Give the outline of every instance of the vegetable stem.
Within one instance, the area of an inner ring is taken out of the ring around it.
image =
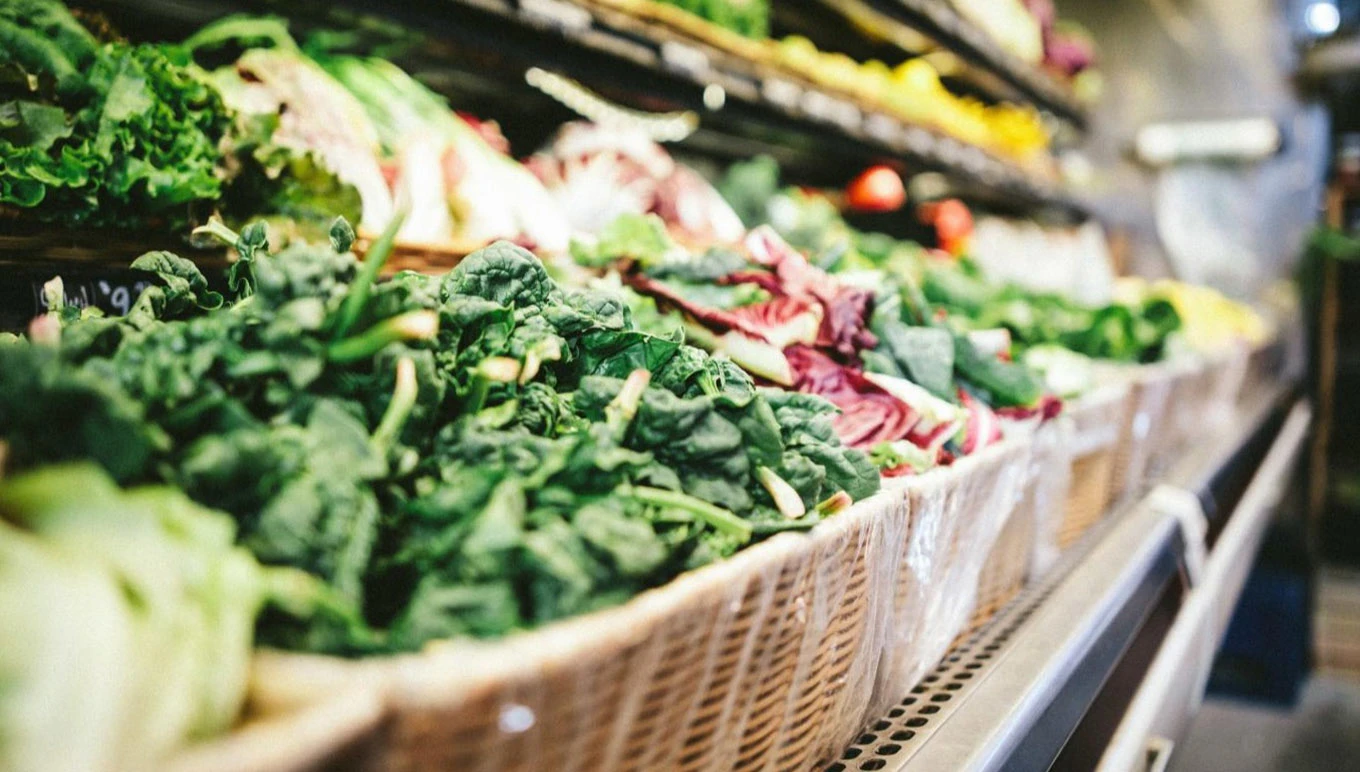
[[[606,422],[615,438],[621,438],[637,413],[642,397],[650,381],[651,372],[644,369],[638,369],[631,372],[617,395],[605,408]]]
[[[472,385],[463,409],[466,414],[474,414],[480,412],[485,404],[492,383],[514,383],[520,375],[520,364],[516,360],[506,357],[490,357],[480,362],[473,372]]]
[[[822,517],[830,516],[838,513],[853,505],[853,500],[847,492],[843,491],[839,491],[816,505],[814,511]]]
[[[362,333],[333,343],[328,350],[328,357],[332,362],[347,363],[371,357],[391,342],[410,340],[426,340],[434,338],[438,331],[439,320],[436,312],[427,310],[409,312],[381,321]]]
[[[488,357],[478,364],[478,372],[492,382],[511,383],[518,380],[521,369],[520,363],[510,357]]]
[[[806,515],[806,507],[798,493],[791,485],[772,470],[763,466],[756,468],[756,476],[761,484],[771,496],[779,512],[788,519],[796,519]]]
[[[526,353],[523,366],[518,379],[519,385],[525,385],[534,379],[538,373],[544,361],[557,361],[561,359],[561,348],[557,340],[550,338],[543,343],[530,349]]]
[[[394,244],[397,233],[405,218],[405,212],[398,212],[365,255],[358,275],[351,284],[340,309],[337,324],[333,334],[337,341],[344,336],[358,319],[371,293],[373,285]]]
[[[191,239],[196,241],[206,236],[214,238],[228,246],[236,248],[239,241],[239,235],[228,227],[218,216],[212,216],[207,224],[195,228],[191,233]]]
[[[418,394],[418,385],[413,358],[403,357],[397,361],[395,381],[392,397],[372,438],[373,445],[385,454],[395,441],[415,405]]]
[[[633,486],[627,494],[639,502],[649,505],[683,510],[692,514],[720,532],[739,537],[744,542],[749,541],[753,532],[752,524],[742,519],[732,512],[682,492],[646,486]]]

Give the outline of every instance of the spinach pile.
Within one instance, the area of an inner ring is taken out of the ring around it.
[[[393,224],[361,263],[348,251],[354,232],[337,220],[330,248],[295,244],[270,255],[258,223],[236,235],[216,221],[206,230],[233,244],[240,256],[228,277],[231,301],[211,289],[194,264],[167,253],[148,253],[133,264],[162,277],[123,318],[60,307],[31,330],[32,343],[0,345],[0,436],[16,469],[71,459],[94,459],[122,484],[170,482],[201,503],[230,512],[238,522],[240,542],[264,563],[298,567],[324,579],[338,599],[303,622],[268,614],[259,629],[263,641],[287,647],[348,654],[413,649],[436,637],[497,635],[607,605],[733,552],[769,532],[805,527],[879,487],[869,459],[837,442],[830,423],[835,409],[820,399],[763,392],[735,366],[672,339],[642,332],[615,295],[562,290],[532,254],[503,242],[474,253],[443,278],[406,273],[375,282],[399,222]]]
[[[201,77],[182,50],[172,46],[135,45],[119,42],[101,44],[59,3],[52,0],[14,0],[0,5],[0,178],[0,203],[29,211],[39,219],[72,225],[127,226],[159,219],[174,224],[188,221],[192,203],[216,200],[222,189],[217,173],[218,145],[230,121],[215,90]]]
[[[863,352],[866,369],[910,379],[938,397],[952,400],[961,386],[978,396],[988,405],[1000,408],[1023,408],[1041,405],[1046,393],[1043,381],[1031,367],[982,352],[959,326],[957,319],[938,315],[929,295],[904,273],[886,273],[876,278],[879,291],[872,327],[880,343],[874,350]]]

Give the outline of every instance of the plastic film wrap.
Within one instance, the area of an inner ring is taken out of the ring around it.
[[[1024,468],[1018,501],[1006,521],[983,565],[978,580],[977,601],[963,634],[969,633],[981,627],[1024,588],[1033,571],[1043,569],[1034,559],[1043,538],[1051,541],[1062,509],[1070,476],[1064,438],[1070,435],[1070,419],[1061,415],[1051,420],[1003,421],[1005,436],[1012,438],[1023,438],[1029,445],[1029,452],[1023,460]]]
[[[981,570],[1006,522],[1019,503],[1031,445],[1026,437],[1008,440],[977,455],[963,458],[952,466],[912,478],[902,478],[887,484],[908,492],[913,525],[902,552],[885,571],[896,572],[893,590],[886,596],[892,600],[891,638],[885,650],[873,707],[879,711],[904,694],[939,662],[959,633],[963,631],[975,607]]]
[[[1072,482],[1072,455],[1074,427],[1072,417],[1066,412],[1040,426],[1032,437],[1028,478],[1021,501],[1021,512],[1027,512],[1034,522],[1028,571],[1031,577],[1041,577],[1051,568],[1061,554],[1058,539]]]
[[[1278,377],[1285,365],[1287,347],[1284,340],[1279,338],[1273,338],[1263,343],[1247,349],[1244,371],[1236,396],[1237,408],[1248,404],[1272,384],[1276,383]]]
[[[985,625],[991,618],[1023,589],[1029,577],[1029,571],[1034,544],[1036,523],[1033,509],[1027,505],[1023,501],[1011,512],[982,565],[977,584],[976,601],[972,612],[959,637],[964,637]]]
[[[1159,439],[1156,456],[1152,465],[1152,477],[1165,472],[1168,465],[1196,436],[1202,436],[1213,413],[1211,402],[1214,395],[1214,378],[1218,365],[1196,356],[1174,363],[1176,371],[1168,407],[1167,430]]]
[[[1129,414],[1132,391],[1127,384],[1110,384],[1071,402],[1065,411],[1071,428],[1068,450],[1070,458],[1070,486],[1062,508],[1062,520],[1055,535],[1059,549],[1065,549],[1076,541],[1107,513],[1111,501],[1120,439]]]
[[[1112,499],[1116,501],[1137,493],[1146,480],[1150,463],[1169,431],[1167,422],[1173,387],[1178,375],[1178,370],[1166,364],[1115,367],[1101,368],[1102,381],[1107,384],[1127,384],[1130,390],[1127,410],[1122,423],[1113,463]]]

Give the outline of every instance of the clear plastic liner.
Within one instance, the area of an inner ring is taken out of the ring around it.
[[[1071,428],[1067,448],[1070,460],[1070,483],[1061,509],[1062,517],[1056,536],[1058,549],[1065,549],[1073,544],[1109,512],[1115,480],[1120,438],[1130,417],[1131,388],[1126,384],[1115,383],[1104,386],[1069,403],[1065,413]]]
[[[885,481],[887,489],[805,534],[782,534],[615,607],[493,642],[448,641],[417,654],[355,661],[271,652],[258,655],[251,703],[263,713],[359,692],[378,696],[387,715],[373,739],[372,768],[602,772],[663,769],[806,770],[834,758],[870,719],[904,694],[945,655],[973,610],[981,568],[1031,478],[1031,441],[1022,437],[918,477]]]
[[[1027,475],[1030,447],[1028,437],[1009,440],[977,456],[965,457],[950,467],[890,484],[895,490],[899,484],[910,496],[913,527],[902,558],[893,562],[899,575],[894,580],[892,636],[886,647],[873,705],[877,712],[901,697],[938,663],[958,635],[963,631],[976,605],[979,578],[985,562],[1009,517],[1016,511]]]
[[[1039,427],[1032,436],[1028,483],[1025,487],[1021,507],[1021,516],[1026,514],[1034,520],[1034,532],[1030,561],[1030,576],[1042,577],[1057,560],[1061,552],[1058,538],[1072,480],[1072,467],[1075,427],[1071,415],[1065,413]]]
[[[1072,422],[1065,413],[1051,420],[1003,421],[1005,436],[1012,438],[1023,438],[1029,443],[1030,451],[1025,462],[1020,498],[1004,525],[984,563],[979,579],[977,601],[964,634],[979,628],[1025,587],[1031,576],[1042,572],[1051,561],[1047,553],[1057,554],[1056,534],[1063,520],[1062,513],[1071,476],[1069,452]]]
[[[1119,501],[1137,493],[1144,483],[1155,454],[1165,445],[1173,432],[1169,423],[1173,389],[1181,371],[1166,362],[1152,365],[1112,365],[1099,368],[1098,373],[1102,384],[1125,384],[1131,389],[1126,416],[1122,423],[1113,464],[1112,500]]]
[[[1252,356],[1254,352],[1251,346],[1244,342],[1239,342],[1224,353],[1217,363],[1215,375],[1208,407],[1211,412],[1211,420],[1216,426],[1228,423],[1236,413],[1240,396],[1246,391]]]

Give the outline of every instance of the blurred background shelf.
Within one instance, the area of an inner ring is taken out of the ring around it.
[[[283,14],[301,31],[336,23],[350,28],[437,90],[452,96],[458,109],[498,120],[519,153],[539,146],[573,112],[525,82],[531,67],[569,78],[612,103],[650,112],[692,111],[699,119],[699,129],[678,144],[677,151],[725,163],[764,153],[774,156],[792,179],[802,184],[841,186],[868,164],[888,163],[908,177],[923,172],[941,173],[980,206],[1007,213],[1037,213],[1072,222],[1089,216],[1081,203],[1050,181],[982,149],[870,109],[843,94],[833,94],[789,72],[669,27],[642,22],[635,16],[595,3],[587,5],[555,0],[447,0],[437,3],[300,2],[283,5],[262,0],[90,0],[81,6],[105,14],[118,27],[144,38],[180,38],[207,22],[235,12]],[[1034,74],[1013,78],[1031,82]]]
[[[862,47],[853,53],[868,58],[885,55],[885,50],[894,48],[914,56],[925,56],[940,67],[949,84],[989,101],[1026,102],[1082,131],[1089,125],[1089,113],[1070,88],[1041,67],[1032,65],[1002,47],[984,30],[963,17],[945,0],[800,0],[772,5],[776,27],[817,38],[823,34],[840,42],[857,39]]]

